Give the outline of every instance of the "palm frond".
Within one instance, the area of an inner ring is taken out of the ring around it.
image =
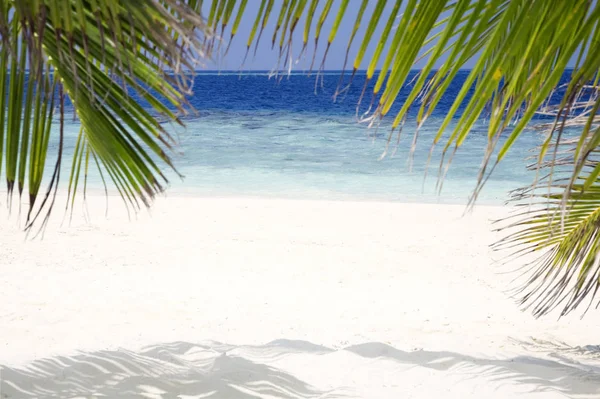
[[[72,201],[76,194],[82,167],[87,172],[90,157],[97,161],[114,182],[123,198],[135,207],[149,203],[168,183],[161,167],[166,166],[175,171],[169,153],[175,142],[157,118],[162,117],[181,124],[180,117],[191,110],[184,97],[191,92],[193,71],[207,54],[203,38],[211,33],[200,14],[201,1],[154,0],[119,1],[111,0],[0,0],[0,157],[4,152],[5,174],[10,199],[16,185],[19,197],[26,189],[29,195],[28,228],[45,207],[49,212],[53,202],[47,200],[59,182],[62,156],[65,103],[69,99],[82,126],[72,165],[69,193]],[[56,165],[43,201],[36,207],[47,159],[49,137],[52,133],[60,136]],[[154,112],[144,109],[133,97],[133,93],[153,106]],[[57,115],[60,123],[58,131],[52,130],[51,126]],[[230,18],[232,3],[220,18]]]
[[[551,2],[544,0],[417,0],[397,1],[377,0],[357,2],[340,2],[312,0],[307,8],[304,1],[291,0],[280,2],[262,2],[260,8],[247,8],[246,14],[258,10],[254,26],[248,34],[248,49],[253,43],[257,46],[270,14],[279,15],[280,22],[295,9],[294,21],[301,16],[304,20],[303,44],[299,56],[304,52],[311,37],[315,42],[314,57],[325,21],[331,17],[333,25],[328,40],[328,48],[338,35],[338,27],[344,17],[358,10],[347,46],[347,52],[356,51],[352,71],[364,68],[368,71],[364,92],[372,78],[377,80],[371,91],[373,107],[369,106],[363,120],[376,124],[393,112],[388,144],[395,133],[399,135],[411,109],[415,107],[417,126],[421,127],[433,113],[459,71],[470,62],[474,64],[441,124],[432,145],[444,147],[438,174],[441,181],[455,154],[469,135],[475,123],[483,116],[488,118],[488,143],[471,200],[472,205],[488,177],[537,114],[556,93],[556,89],[571,60],[578,59],[557,111],[568,119],[576,115],[566,111],[584,95],[587,87],[597,81],[600,62],[599,38],[600,4],[586,0]],[[410,92],[398,111],[393,111],[401,88],[406,86],[411,69],[419,60],[425,64],[411,87]],[[291,47],[293,28],[297,25],[277,22],[271,36],[287,37]],[[354,38],[360,26],[365,27],[361,42],[354,43]],[[411,151],[415,150],[418,137],[418,128],[414,134]],[[369,48],[374,51],[371,60],[364,60]],[[380,24],[383,28],[379,37],[374,34]],[[560,136],[561,124],[551,134]],[[372,5],[370,14],[365,13],[367,3]],[[279,56],[290,58],[280,47]],[[255,35],[260,20],[262,24],[259,35]],[[341,79],[336,96],[343,90]],[[212,8],[221,2],[213,0]],[[285,61],[277,65],[290,65]],[[337,7],[337,12],[329,12]]]
[[[510,256],[537,255],[535,260],[527,266],[525,273],[527,279],[517,291],[522,305],[533,308],[534,315],[542,316],[562,305],[561,316],[575,310],[586,298],[591,306],[600,286],[600,180],[594,171],[600,164],[600,150],[596,148],[587,158],[577,179],[573,182],[569,175],[577,162],[576,151],[580,140],[572,139],[550,143],[547,158],[540,164],[536,162],[529,166],[544,175],[532,185],[513,191],[512,199],[523,211],[500,222],[504,225],[499,229],[510,233],[494,245],[495,249],[512,251]],[[596,124],[585,140],[586,146],[600,130]]]

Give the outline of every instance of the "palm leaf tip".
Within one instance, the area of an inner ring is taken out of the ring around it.
[[[162,169],[167,168],[177,172],[169,155],[174,141],[161,125],[156,115],[181,124],[179,116],[191,109],[185,98],[191,93],[194,68],[209,54],[202,40],[208,29],[195,3],[174,0],[117,2],[108,0],[18,1],[0,0],[0,28],[2,51],[0,57],[0,127],[0,165],[4,163],[8,191],[11,198],[14,190],[20,197],[26,189],[29,197],[28,227],[35,221],[43,209],[50,210],[53,205],[47,198],[59,182],[60,173],[52,174],[44,201],[37,200],[44,177],[48,156],[50,137],[62,134],[64,115],[64,97],[69,97],[75,115],[82,125],[81,137],[73,159],[69,182],[69,201],[74,200],[80,177],[87,180],[90,157],[111,178],[124,199],[147,204],[169,183]],[[61,120],[61,132],[50,128],[57,117]],[[153,111],[141,106],[135,98],[141,98],[149,104]],[[63,159],[59,147],[58,162],[54,170],[59,170]],[[5,103],[7,97],[16,100]],[[62,94],[55,101],[57,91]]]
[[[506,236],[493,247],[499,250],[509,250],[511,255],[530,255],[536,258],[526,269],[526,278],[515,292],[524,308],[531,308],[536,317],[546,315],[559,307],[561,317],[588,303],[583,314],[595,303],[597,308],[600,302],[595,300],[600,284],[600,179],[596,176],[592,183],[585,186],[596,167],[600,166],[599,150],[595,149],[585,157],[585,165],[574,178],[572,172],[583,160],[574,157],[579,140],[564,140],[551,145],[556,151],[549,151],[546,159],[530,168],[537,168],[543,177],[531,186],[513,192],[513,201],[521,205],[523,211],[502,221],[504,225],[500,230],[507,232]],[[590,133],[587,142],[593,141],[598,131]]]

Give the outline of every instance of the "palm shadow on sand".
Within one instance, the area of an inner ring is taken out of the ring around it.
[[[285,356],[297,354],[312,354],[325,356],[340,351],[346,351],[363,358],[392,360],[410,367],[423,367],[440,371],[453,370],[467,376],[484,375],[493,381],[525,384],[535,392],[556,391],[571,397],[600,397],[600,367],[583,364],[563,358],[557,361],[534,356],[523,356],[502,360],[473,357],[452,352],[419,350],[410,352],[400,350],[386,344],[374,342],[351,346],[336,350],[303,341],[279,340],[260,346],[234,346],[213,342],[198,344],[179,342],[151,346],[136,352],[126,350],[87,352],[74,355],[37,360],[21,368],[1,366],[0,398],[71,398],[75,397],[94,398],[98,397],[193,398],[234,398],[247,399],[267,396],[282,398],[337,398],[354,396],[351,390],[342,386],[323,390],[314,387],[291,374],[272,365]]]

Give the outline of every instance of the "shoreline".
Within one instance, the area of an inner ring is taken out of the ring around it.
[[[394,204],[401,204],[446,205],[467,207],[468,198],[461,199],[455,198],[448,199],[442,194],[433,196],[421,195],[394,199],[363,196],[363,197],[352,194],[344,194],[338,193],[327,195],[306,194],[306,196],[293,194],[286,195],[276,194],[252,194],[237,192],[211,192],[199,190],[174,190],[169,187],[162,193],[153,198],[153,203],[171,199],[215,199],[232,200],[232,199],[297,201],[328,202],[369,203]],[[88,189],[86,196],[95,200],[107,198],[111,200],[122,201],[119,193],[115,191],[109,191],[107,195],[103,189],[96,188]],[[511,204],[507,202],[508,196],[503,200],[478,200],[475,204],[475,208],[482,206],[487,207],[510,208]],[[0,190],[0,208],[6,205],[6,191]],[[59,190],[57,199],[67,199],[66,190]],[[80,192],[77,195],[77,201],[81,202],[84,194]],[[14,201],[18,199],[18,194],[14,194]],[[23,204],[27,203],[24,196]],[[38,198],[44,196],[40,194]]]

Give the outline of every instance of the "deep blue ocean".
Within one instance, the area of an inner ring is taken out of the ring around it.
[[[409,150],[415,131],[414,119],[410,118],[404,128],[396,154],[381,159],[394,112],[376,129],[356,120],[356,107],[366,76],[359,72],[350,89],[334,102],[332,96],[338,84],[340,72],[326,72],[315,89],[315,75],[296,74],[276,78],[262,72],[200,72],[195,79],[194,94],[188,99],[197,112],[184,118],[188,128],[175,128],[172,133],[178,138],[180,155],[174,155],[175,163],[184,180],[171,173],[168,194],[214,196],[258,196],[313,199],[341,199],[416,202],[466,203],[474,187],[487,141],[487,128],[484,120],[479,121],[455,157],[445,179],[441,196],[435,189],[442,146],[435,151],[425,180],[425,169],[432,139],[468,72],[457,77],[432,117],[419,132],[419,138],[411,169],[409,165]],[[498,204],[507,200],[509,190],[531,183],[535,175],[526,169],[531,150],[542,142],[543,137],[537,130],[523,133],[505,160],[493,174],[479,198],[479,203]],[[77,121],[68,121],[65,148],[67,159],[62,170],[66,180],[79,125]],[[93,173],[88,184],[92,189],[101,187],[98,173]],[[410,85],[402,91],[397,103],[398,107],[409,90]],[[365,111],[371,99],[368,94],[363,101],[361,112]]]

